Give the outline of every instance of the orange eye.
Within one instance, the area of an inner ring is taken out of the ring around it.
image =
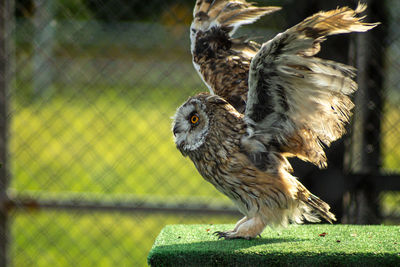
[[[197,115],[193,115],[190,119],[191,123],[193,124],[197,124],[199,121],[199,117]]]

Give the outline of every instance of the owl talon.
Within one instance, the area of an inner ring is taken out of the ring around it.
[[[227,236],[227,232],[217,231],[212,234],[218,237],[218,240],[222,238],[225,238],[225,240]]]
[[[222,238],[226,239],[224,240],[239,239],[244,239],[249,240],[253,239],[252,237],[248,236],[239,236],[235,235],[233,231],[221,232],[223,231],[217,231],[212,234],[215,235],[218,237],[218,240]]]
[[[231,236],[232,232],[232,231],[223,232],[221,231],[217,231],[212,234],[216,235],[218,238],[218,240],[222,238],[224,238],[226,240],[237,238],[238,237],[233,237]]]

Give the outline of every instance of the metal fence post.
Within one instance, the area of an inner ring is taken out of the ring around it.
[[[8,0],[4,1],[0,1],[0,165],[1,163],[0,172],[0,266],[7,266],[9,262],[8,253],[9,229],[8,227],[9,223],[9,218],[6,205],[7,197],[7,188],[9,183],[8,162],[7,158],[8,154],[8,108],[7,110],[8,102],[8,92],[10,84],[10,44],[12,25],[12,21],[13,15],[12,11],[13,4],[13,0]]]
[[[368,19],[373,22],[379,21],[383,24],[369,32],[360,34],[356,36],[356,40],[352,43],[353,53],[355,56],[354,62],[358,70],[357,81],[359,85],[359,89],[355,96],[355,105],[353,122],[351,134],[346,150],[345,163],[345,170],[348,174],[349,191],[343,197],[344,210],[343,223],[364,224],[368,224],[379,223],[378,202],[378,193],[374,187],[374,176],[379,175],[381,164],[381,122],[383,98],[384,60],[384,41],[386,36],[384,19],[386,19],[384,1],[369,0],[365,2],[368,4]]]
[[[34,93],[34,97],[42,97],[51,92],[51,86],[53,81],[54,71],[54,67],[52,62],[55,39],[55,27],[56,23],[54,18],[55,6],[56,1],[40,0],[35,0],[34,2],[36,7],[33,20],[35,25],[34,44],[35,44],[33,61],[34,63],[33,79]]]

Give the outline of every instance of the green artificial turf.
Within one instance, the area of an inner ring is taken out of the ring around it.
[[[157,238],[148,256],[148,263],[152,266],[208,266],[212,265],[241,266],[288,266],[370,266],[400,266],[400,226],[323,225],[311,225],[291,226],[287,228],[276,230],[266,229],[259,238],[251,240],[220,240],[211,233],[216,231],[233,229],[233,225],[168,225],[161,232]]]

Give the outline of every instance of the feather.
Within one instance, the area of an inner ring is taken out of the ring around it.
[[[251,23],[259,19],[261,16],[280,10],[280,7],[257,7],[243,0],[197,0],[193,13],[194,19],[192,25],[192,29],[205,32],[213,27],[221,27],[229,29],[229,34],[231,35],[236,31],[239,26]]]
[[[314,57],[319,51],[321,42],[329,35],[353,32],[362,32],[374,28],[379,23],[362,23],[363,17],[357,17],[358,14],[365,10],[366,6],[361,4],[355,10],[345,7],[330,11],[317,13],[265,43],[253,58],[250,65],[248,99],[245,114],[252,122],[253,132],[259,136],[266,135],[271,136],[271,126],[274,125],[275,138],[280,142],[285,152],[311,162],[321,167],[326,167],[326,157],[323,149],[345,133],[345,125],[349,120],[353,104],[348,96],[357,90],[357,84],[353,79],[355,75],[355,68],[343,64]],[[277,122],[275,113],[285,115],[288,119]],[[271,98],[269,109],[265,108],[265,96]]]

